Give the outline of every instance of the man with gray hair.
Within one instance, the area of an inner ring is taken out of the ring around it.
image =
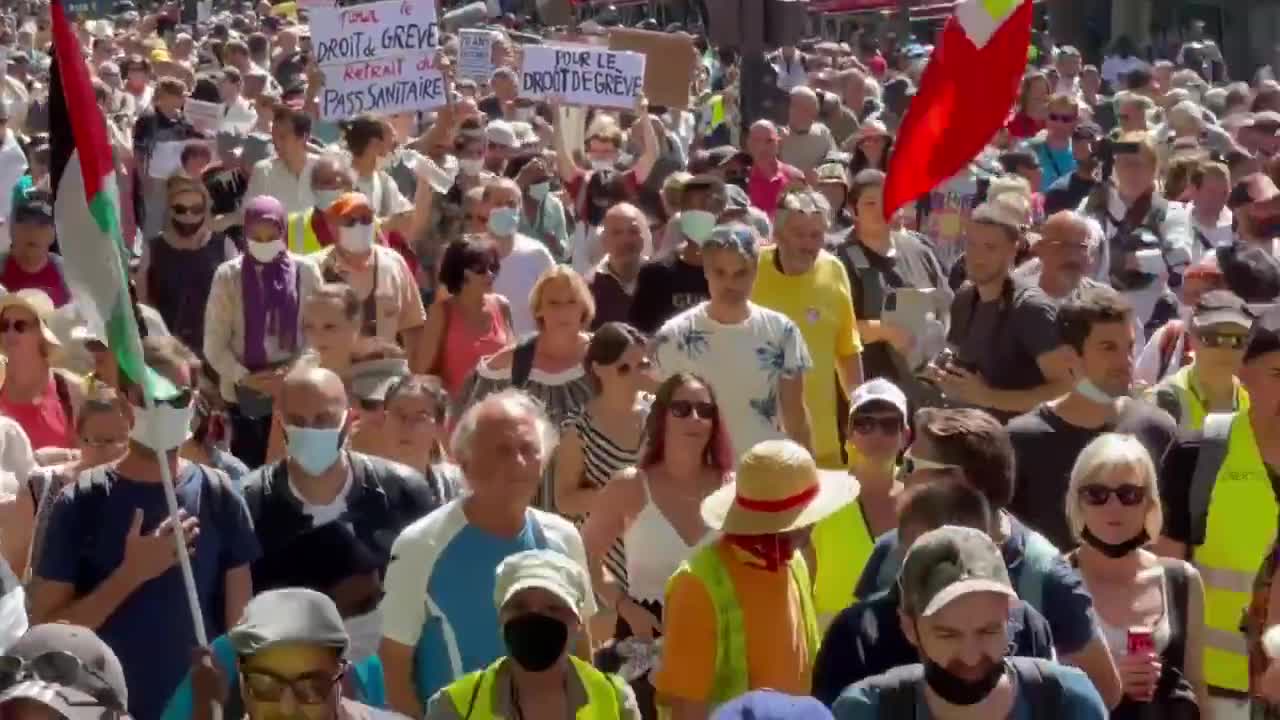
[[[812,171],[830,153],[837,149],[835,141],[826,125],[818,121],[820,113],[820,99],[811,87],[801,85],[791,90],[788,114],[788,133],[782,138],[778,158],[804,172]]]
[[[775,246],[762,250],[752,297],[754,302],[783,314],[799,328],[810,353],[815,381],[805,385],[805,402],[811,415],[813,451],[819,467],[843,468],[836,394],[829,383],[834,372],[845,397],[862,382],[861,346],[847,274],[841,261],[823,248],[830,215],[830,205],[821,193],[808,189],[787,192],[781,199],[774,227]]]
[[[504,559],[521,551],[550,549],[564,554],[586,571],[586,556],[578,531],[566,519],[530,507],[556,443],[556,433],[540,404],[522,391],[510,389],[489,395],[462,414],[453,433],[450,449],[461,467],[469,493],[406,528],[395,543],[384,583],[382,659],[390,708],[410,717],[422,718],[426,703],[435,693],[466,674],[483,669],[507,654],[495,606],[477,599],[494,597],[495,571]],[[590,589],[585,594],[584,620],[597,612]]]
[[[752,227],[738,223],[716,227],[702,246],[703,271],[707,280],[710,299],[670,319],[658,331],[654,339],[654,355],[660,380],[679,372],[693,372],[709,382],[720,402],[720,417],[724,419],[734,452],[744,452],[759,442],[788,437],[812,451],[809,413],[805,404],[805,375],[813,365],[806,342],[796,323],[784,315],[749,301],[757,273],[760,239]],[[825,385],[830,376],[818,378]]]

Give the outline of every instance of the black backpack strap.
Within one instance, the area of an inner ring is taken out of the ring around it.
[[[900,720],[914,720],[916,715],[918,688],[923,680],[923,665],[915,664],[895,668],[867,682],[876,690],[878,717]]]
[[[1161,563],[1165,572],[1166,610],[1171,631],[1171,640],[1161,656],[1162,665],[1175,669],[1181,674],[1184,668],[1185,659],[1187,618],[1189,601],[1189,580],[1185,562],[1177,559],[1162,558]]]
[[[1211,413],[1205,417],[1202,433],[1202,439],[1189,492],[1190,526],[1189,545],[1200,546],[1205,540],[1210,502],[1218,474],[1227,454],[1234,413]]]
[[[513,351],[511,369],[511,385],[518,389],[523,389],[527,384],[533,368],[538,333],[533,333],[519,341]]]
[[[1019,687],[1019,692],[1024,693],[1031,707],[1037,708],[1036,716],[1037,720],[1061,720],[1064,692],[1061,683],[1050,667],[1054,663],[1037,658],[1017,657],[1012,656],[1005,659],[1013,668]]]

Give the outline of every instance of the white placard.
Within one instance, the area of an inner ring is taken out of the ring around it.
[[[434,68],[433,59],[440,43],[435,0],[383,0],[373,3],[348,7],[313,7],[309,16],[316,60],[325,77],[325,85],[319,97],[322,118],[328,120],[346,118],[364,112],[383,114],[437,108],[447,103],[446,83],[442,73]]]
[[[318,98],[322,117],[326,120],[348,118],[365,112],[387,115],[408,111],[434,109],[447,103],[447,84],[442,73],[433,67],[433,55],[419,54],[321,67],[325,77],[325,85]]]
[[[165,141],[157,143],[154,147],[148,163],[148,175],[154,179],[166,179],[181,169],[181,155],[187,144],[203,142],[198,140],[188,141]]]
[[[496,38],[490,30],[464,29],[459,32],[458,72],[461,77],[472,79],[478,82],[487,82],[491,77],[494,67],[492,57],[493,49]]]
[[[524,47],[520,97],[537,100],[560,96],[567,104],[622,108],[634,107],[636,98],[644,89],[645,56],[637,53],[578,46],[529,45]]]
[[[184,105],[184,115],[196,130],[209,133],[217,133],[222,127],[225,109],[223,104],[191,99],[187,99]]]
[[[378,2],[348,7],[313,7],[308,14],[316,62],[321,66],[374,60],[425,52],[432,53],[440,46],[440,28],[437,20],[434,0],[384,0]]]

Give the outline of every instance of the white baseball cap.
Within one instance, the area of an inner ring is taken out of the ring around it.
[[[585,569],[564,554],[551,550],[530,550],[514,554],[504,559],[497,568],[494,597],[495,605],[500,609],[518,593],[531,588],[543,588],[560,598],[580,619],[584,619],[584,611],[589,586]]]
[[[876,378],[863,383],[856,389],[850,398],[850,415],[869,403],[877,401],[887,403],[899,411],[905,420],[908,413],[908,406],[907,399],[902,390],[889,380],[882,378]]]

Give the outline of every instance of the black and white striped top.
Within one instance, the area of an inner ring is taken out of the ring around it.
[[[563,428],[573,428],[581,438],[583,457],[583,470],[586,481],[593,487],[602,488],[616,472],[636,464],[639,459],[640,446],[638,441],[636,447],[622,447],[593,424],[589,408],[584,407],[580,412],[570,416],[563,424]],[[608,551],[604,563],[610,573],[626,588],[626,563],[621,536]],[[578,525],[582,519],[575,519]]]

